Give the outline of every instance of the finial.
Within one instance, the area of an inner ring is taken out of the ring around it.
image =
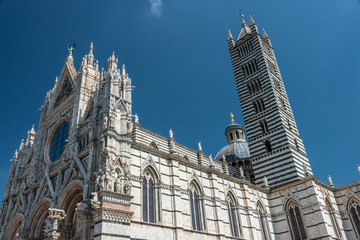
[[[200,143],[199,141],[198,146],[198,150],[201,151],[202,151],[201,141]]]
[[[264,28],[263,29],[263,38],[269,38]]]
[[[230,112],[230,119],[233,120],[234,118],[234,116],[232,112]]]
[[[328,180],[330,187],[334,187],[334,185],[332,179],[330,175],[328,175]]]
[[[125,64],[123,64],[122,67],[122,74],[121,72],[122,76],[124,76],[126,75],[125,68]]]
[[[255,22],[250,14],[250,25],[256,24],[255,23]]]
[[[113,50],[112,55],[112,60],[115,60],[115,52]]]
[[[360,166],[358,164],[357,169],[360,175]]]
[[[89,57],[93,57],[93,42],[90,43],[90,47],[89,54],[88,53]]]
[[[233,39],[233,37],[230,30],[228,30],[228,39]]]
[[[30,133],[34,133],[35,135],[34,125],[33,123],[31,130],[30,129]]]
[[[171,128],[169,131],[169,137],[172,138],[173,138],[173,132]]]

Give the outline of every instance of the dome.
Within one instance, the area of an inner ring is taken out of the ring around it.
[[[222,156],[225,156],[226,160],[226,161],[230,162],[241,159],[250,158],[250,154],[248,146],[248,143],[245,141],[235,141],[222,148],[217,154],[214,158],[221,161],[222,160]]]
[[[248,144],[245,139],[245,131],[243,127],[239,124],[238,124],[234,121],[234,117],[232,113],[230,113],[231,122],[229,126],[225,129],[225,134],[227,138],[228,144],[219,151],[215,157],[215,159],[222,161],[224,156],[228,162],[236,161],[237,160],[250,158],[250,154],[248,146]]]

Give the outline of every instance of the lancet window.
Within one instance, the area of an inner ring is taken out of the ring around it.
[[[348,210],[353,227],[358,238],[359,238],[360,234],[360,206],[359,202],[354,199],[351,199],[349,202],[348,206]]]
[[[257,208],[259,221],[261,233],[263,240],[270,240],[270,233],[268,223],[267,215],[265,210],[262,204],[260,202],[257,204]]]
[[[246,77],[247,77],[253,74],[258,71],[258,67],[256,59],[254,59],[252,60],[247,63],[243,65],[242,66],[242,70],[245,76]]]
[[[229,193],[226,198],[227,207],[229,219],[229,222],[231,230],[232,236],[237,237],[242,236],[240,218],[238,212],[238,206],[233,195]]]
[[[293,239],[298,240],[307,239],[307,236],[305,227],[301,210],[297,202],[293,200],[289,200],[286,208],[288,221]]]
[[[256,79],[252,81],[247,84],[248,92],[249,90],[250,95],[255,93],[261,90],[261,86],[260,81],[259,79]]]
[[[142,200],[143,208],[143,221],[146,222],[154,223],[158,221],[160,216],[159,211],[159,188],[156,186],[158,182],[158,180],[156,176],[153,171],[149,168],[144,173],[142,180],[142,190],[143,202]]]
[[[331,222],[334,232],[337,238],[340,238],[341,236],[341,235],[337,221],[335,214],[335,212],[328,198],[325,199],[326,205]]]
[[[255,112],[258,113],[263,112],[265,110],[265,106],[262,98],[260,98],[258,99],[254,101],[253,100],[253,105],[255,109]]]
[[[200,189],[199,185],[195,182],[192,182],[189,189],[189,197],[191,214],[192,224],[192,229],[194,230],[201,231],[205,229],[205,220],[204,211],[203,198]]]

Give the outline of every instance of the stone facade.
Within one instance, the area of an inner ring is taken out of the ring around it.
[[[5,194],[0,213],[0,239],[152,239],[326,239],[355,239],[359,237],[360,223],[356,217],[360,208],[359,181],[340,187],[329,186],[317,180],[305,163],[295,180],[274,186],[261,174],[261,182],[251,181],[244,174],[242,167],[236,164],[242,161],[226,161],[226,157],[213,158],[204,154],[200,142],[198,151],[176,143],[176,134],[169,130],[169,137],[164,137],[143,128],[137,115],[132,113],[132,84],[123,64],[120,70],[114,52],[108,60],[108,69],[99,71],[98,62],[94,60],[93,47],[91,43],[89,54],[84,57],[77,73],[74,66],[71,47],[59,78],[55,82],[54,88],[47,93],[42,109],[38,130],[31,129],[13,157]],[[240,35],[245,36],[250,28],[245,24]],[[259,169],[255,163],[255,179],[260,179],[256,174]],[[270,154],[277,154],[280,149],[274,149]],[[252,167],[246,154],[247,167]],[[251,27],[256,29],[252,19]]]

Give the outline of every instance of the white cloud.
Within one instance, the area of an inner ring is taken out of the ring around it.
[[[149,0],[151,7],[150,12],[152,15],[159,16],[161,15],[162,7],[162,0]]]

